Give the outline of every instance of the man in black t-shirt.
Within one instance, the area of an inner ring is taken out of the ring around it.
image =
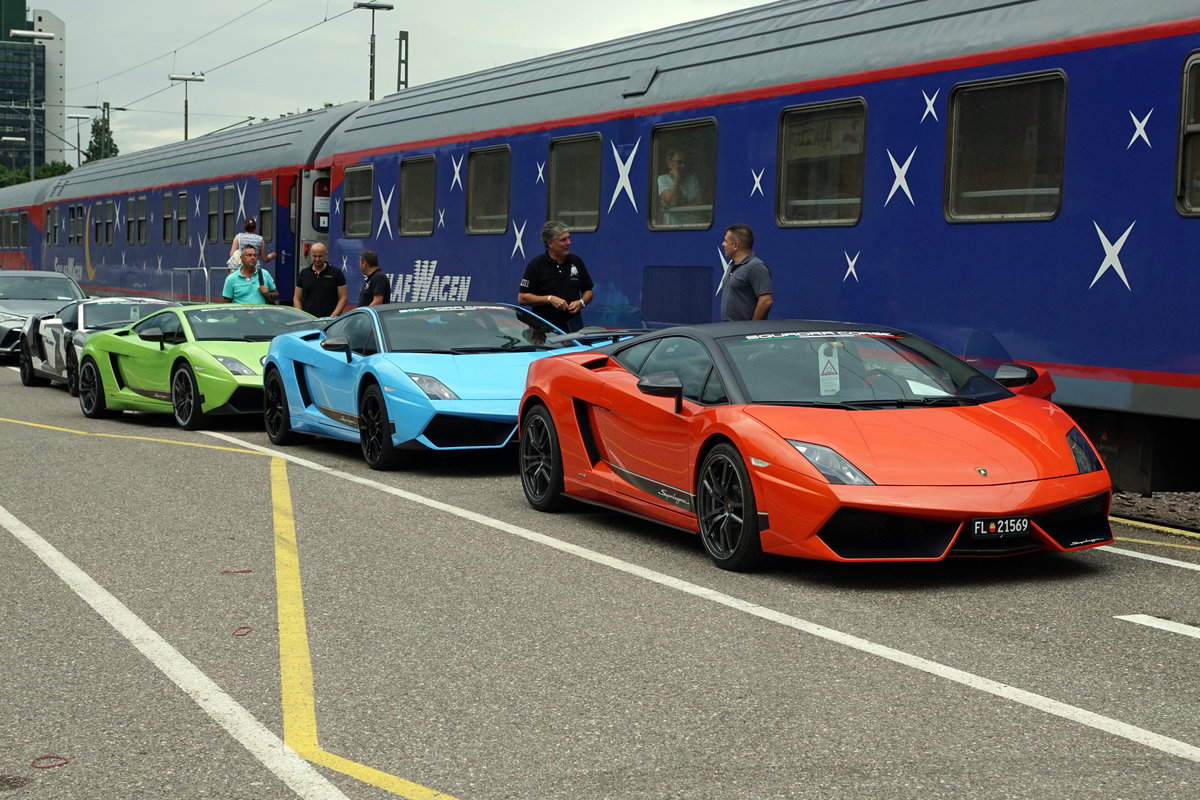
[[[293,301],[294,306],[318,317],[337,317],[344,310],[347,300],[347,291],[344,273],[338,268],[329,264],[327,260],[327,246],[317,241],[310,248],[311,267],[299,273]]]
[[[360,255],[359,266],[365,280],[359,297],[358,306],[380,305],[386,302],[391,289],[387,276],[380,270],[377,256],[374,251],[367,250]]]
[[[570,234],[566,224],[551,219],[542,227],[541,236],[546,252],[532,259],[527,265],[520,284],[517,301],[521,305],[531,306],[535,313],[567,332],[579,331],[583,326],[581,312],[592,299],[594,286],[583,260],[570,252]]]

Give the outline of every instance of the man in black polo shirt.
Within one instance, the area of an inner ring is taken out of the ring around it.
[[[344,310],[347,300],[347,289],[344,273],[338,268],[329,264],[327,260],[327,248],[325,244],[318,242],[311,246],[309,253],[311,261],[310,268],[302,270],[298,276],[293,302],[294,307],[305,311],[318,317],[337,317]]]
[[[364,284],[359,297],[358,306],[365,306],[380,305],[386,303],[392,287],[387,277],[380,269],[377,255],[374,251],[366,250],[360,256],[359,262],[360,270],[364,277]]]
[[[532,259],[527,265],[519,289],[517,304],[531,306],[535,313],[562,329],[571,332],[580,330],[583,326],[581,312],[592,299],[594,285],[581,258],[570,252],[570,235],[567,226],[561,222],[552,220],[545,223],[540,235],[547,252]]]

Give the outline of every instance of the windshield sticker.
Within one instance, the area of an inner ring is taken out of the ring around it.
[[[797,338],[859,337],[890,338],[900,338],[897,333],[885,331],[842,331],[830,330],[828,331],[801,331],[779,332],[749,335],[745,337],[745,341]]]
[[[818,369],[820,393],[823,397],[837,394],[840,389],[840,378],[838,353],[842,345],[837,342],[822,344],[818,349]]]

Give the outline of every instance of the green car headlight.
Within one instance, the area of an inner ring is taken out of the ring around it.
[[[408,373],[408,375],[417,385],[430,399],[439,400],[456,400],[460,399],[457,395],[440,381],[434,377],[421,374]]]
[[[874,485],[873,481],[850,462],[834,450],[824,446],[793,440],[786,440],[801,453],[830,483],[849,485]]]
[[[248,376],[257,374],[255,371],[238,360],[234,358],[226,356],[214,356],[216,360],[220,363],[231,373],[235,375],[244,375]]]
[[[1077,468],[1080,474],[1102,471],[1103,465],[1098,455],[1076,425],[1067,435],[1066,438]]]

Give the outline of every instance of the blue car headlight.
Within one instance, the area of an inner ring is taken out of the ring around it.
[[[1068,445],[1070,449],[1079,473],[1081,474],[1099,471],[1103,469],[1103,465],[1098,455],[1076,425],[1066,436]]]
[[[834,450],[824,446],[793,440],[786,440],[801,453],[830,483],[848,485],[874,485],[873,481],[850,462]]]
[[[431,376],[421,374],[407,373],[409,378],[431,399],[436,400],[456,400],[460,399],[456,394],[437,379]]]
[[[257,374],[250,368],[238,360],[234,358],[226,356],[214,356],[216,360],[220,363],[231,373],[235,375],[244,375],[249,376]]]

